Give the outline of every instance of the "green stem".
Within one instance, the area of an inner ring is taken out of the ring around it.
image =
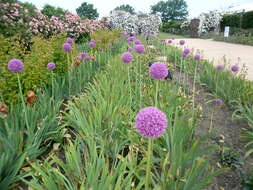
[[[54,86],[53,75],[53,71],[51,69],[51,74],[52,88],[52,101],[54,98]]]
[[[148,140],[148,149],[147,158],[148,158],[147,162],[146,175],[145,186],[145,190],[148,190],[149,188],[149,182],[150,174],[151,164],[152,148],[152,140],[150,137]]]
[[[158,100],[157,102],[158,96],[158,90],[159,84],[157,80],[156,83],[156,87],[155,100],[155,107],[157,106]]]
[[[213,116],[215,109],[214,110],[211,115],[210,125],[209,132],[209,134],[212,130],[212,126]]]
[[[27,127],[28,129],[29,127],[27,116],[26,108],[25,103],[23,97],[22,89],[20,79],[18,72],[17,74],[18,82],[20,94],[21,99],[24,110],[25,116],[25,120]]]
[[[129,85],[129,89],[130,103],[130,107],[131,105],[132,98],[131,93],[131,87],[130,74],[130,65],[128,65],[128,77]]]
[[[195,90],[196,76],[196,71],[198,63],[197,65],[196,63],[194,70],[194,76],[193,89],[193,98],[192,111],[192,123],[193,125],[193,121],[194,117],[193,119],[194,111],[195,97]]]
[[[141,81],[142,83],[141,78],[141,62],[139,60],[140,57],[138,57],[139,71],[139,81],[140,95],[140,110],[142,105],[141,102],[141,86],[142,85]]]
[[[67,53],[68,69],[68,77],[69,87],[68,92],[69,90],[69,98],[71,94],[71,93],[70,90],[71,92],[71,87],[70,74],[70,69],[69,71],[70,67],[69,69],[70,66],[69,53]]]

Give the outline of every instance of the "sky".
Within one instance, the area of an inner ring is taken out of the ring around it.
[[[20,0],[23,2],[29,2],[34,4],[40,11],[46,3],[56,7],[60,7],[73,13],[76,13],[76,8],[77,8],[84,2],[86,2],[94,5],[94,8],[97,8],[100,18],[104,16],[108,16],[110,11],[114,9],[116,7],[123,4],[128,4],[135,8],[135,11],[140,11],[145,13],[150,12],[150,6],[155,4],[161,0]],[[249,3],[252,3],[252,9],[253,7],[253,0],[186,0],[188,6],[189,18],[193,18],[198,16],[200,13],[205,12],[216,9],[223,9],[228,7],[232,5],[237,6]]]

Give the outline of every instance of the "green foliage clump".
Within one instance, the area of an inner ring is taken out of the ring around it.
[[[243,14],[242,23],[242,27],[245,29],[253,28],[253,11],[249,11]]]
[[[30,52],[23,48],[25,43],[21,38],[17,36],[9,38],[5,38],[2,36],[0,36],[0,45],[5,48],[0,49],[0,60],[1,58],[0,73],[1,73],[0,78],[1,83],[0,84],[1,94],[4,101],[7,104],[15,103],[18,99],[18,91],[17,76],[13,73],[8,70],[8,62],[14,58],[22,60],[24,63],[24,71],[20,72],[21,83],[24,95],[26,96],[28,90],[35,90],[36,88],[40,88],[48,83],[50,77],[50,73],[47,68],[47,64],[50,62],[54,62],[56,66],[55,73],[59,74],[63,74],[67,72],[67,58],[65,53],[62,48],[62,44],[65,43],[66,37],[65,35],[61,35],[57,36],[54,36],[48,40],[43,38],[39,36],[32,37]],[[76,54],[76,49],[74,44],[72,54]]]
[[[226,25],[227,26],[233,27],[237,28],[240,28],[240,19],[241,19],[239,14],[226,14],[228,15],[224,15],[222,20],[221,23],[221,30],[223,31]]]
[[[164,22],[162,25],[161,30],[163,32],[177,34],[175,33],[179,34],[177,33],[182,33],[182,30],[180,29],[181,23],[180,21],[172,21],[168,22]]]
[[[93,8],[93,4],[90,4],[86,2],[85,2],[81,4],[81,6],[76,9],[76,13],[77,11],[78,16],[83,17],[85,17],[89,19],[97,19],[99,16],[99,12],[98,14],[97,9]]]
[[[41,13],[49,17],[50,19],[53,15],[54,16],[58,17],[65,14],[65,12],[62,8],[58,7],[57,8],[48,4],[46,4],[41,11]]]

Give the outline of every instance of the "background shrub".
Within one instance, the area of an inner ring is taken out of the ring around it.
[[[226,14],[228,15],[224,15],[222,20],[221,23],[221,30],[224,31],[225,26],[229,26],[235,28],[240,28],[240,18],[241,20],[240,16],[241,18],[240,14]]]
[[[243,14],[242,24],[242,27],[245,29],[253,28],[253,11],[250,11]]]

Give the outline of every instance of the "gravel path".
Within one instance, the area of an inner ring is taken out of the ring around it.
[[[215,65],[224,63],[224,55],[230,64],[239,64],[239,66],[243,66],[244,63],[248,70],[246,78],[249,80],[253,81],[253,46],[241,45],[229,43],[214,41],[210,39],[205,40],[203,39],[194,39],[188,38],[183,40],[187,41],[185,46],[189,48],[193,48],[195,50],[199,50],[203,53],[203,57],[211,61],[213,60],[213,64]]]

